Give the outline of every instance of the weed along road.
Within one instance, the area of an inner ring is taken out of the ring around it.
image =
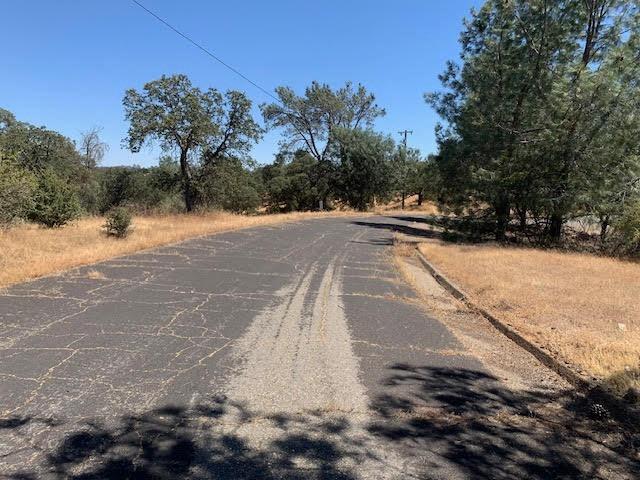
[[[425,291],[412,289],[401,272],[409,272],[419,284],[423,279],[410,257],[400,269],[392,244],[395,231],[420,235],[420,230],[403,218],[366,216],[319,219],[219,234],[114,259],[8,288],[0,296],[0,474],[7,478],[303,479],[632,478],[637,474],[635,459],[625,451],[614,424],[589,416],[590,409],[566,384],[423,278]]]

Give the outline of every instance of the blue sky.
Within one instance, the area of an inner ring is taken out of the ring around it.
[[[443,69],[446,59],[458,59],[458,38],[464,16],[481,0],[384,0],[334,0],[319,2],[284,0],[262,1],[142,0],[145,5],[268,90],[286,84],[300,93],[313,79],[338,87],[348,80],[365,84],[388,114],[375,125],[377,130],[399,137],[396,132],[406,128],[414,131],[408,142],[426,154],[435,151],[434,126],[438,118],[423,100],[423,92],[440,88],[437,76]],[[261,119],[257,106],[270,98],[186,42],[128,0],[33,0],[5,2],[0,6],[5,44],[2,56],[3,71],[0,77],[0,106],[13,112],[21,120],[54,129],[76,140],[87,127],[103,126],[103,138],[110,146],[104,165],[134,164],[155,165],[159,151],[150,149],[134,155],[120,146],[127,129],[121,103],[125,88],[137,88],[163,74],[186,73],[198,86],[244,90],[254,102],[256,117]],[[251,154],[260,163],[270,162],[278,148],[279,132],[269,132]]]

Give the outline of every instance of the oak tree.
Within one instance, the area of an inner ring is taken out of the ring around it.
[[[186,75],[165,76],[145,84],[142,91],[131,89],[127,91],[123,101],[126,119],[131,123],[125,142],[133,152],[137,152],[148,142],[157,142],[164,151],[178,151],[185,205],[188,212],[195,207],[196,193],[193,183],[194,169],[201,160],[207,163],[218,157],[227,156],[241,157],[247,154],[252,144],[261,138],[262,131],[251,115],[251,102],[243,92],[229,91],[224,94],[213,88],[205,90],[195,87]]]

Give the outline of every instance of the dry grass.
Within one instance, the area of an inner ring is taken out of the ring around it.
[[[152,247],[176,242],[195,236],[262,225],[268,225],[330,215],[348,215],[348,212],[332,213],[299,213],[253,216],[243,216],[220,212],[202,214],[137,217],[133,218],[133,231],[129,236],[123,239],[108,237],[102,232],[103,218],[96,217],[84,218],[73,224],[60,229],[47,229],[32,225],[23,225],[7,230],[0,230],[0,287],[35,278],[73,267],[92,263],[120,255]]]
[[[382,214],[401,214],[418,213],[430,215],[436,215],[441,213],[439,209],[435,203],[427,200],[423,201],[422,205],[418,205],[418,196],[416,195],[405,198],[405,209],[401,210],[401,200],[397,199],[383,205],[378,205],[375,209],[375,213]]]
[[[395,235],[394,242],[394,246],[393,251],[395,256],[404,257],[413,257],[415,254],[415,247],[412,243],[403,242],[399,240],[397,235]]]
[[[524,335],[546,346],[559,356],[605,382],[619,393],[623,393],[631,386],[640,387],[640,264],[591,255],[485,245],[475,246],[427,242],[420,245],[421,251],[451,279],[467,292],[474,301],[508,322]]]

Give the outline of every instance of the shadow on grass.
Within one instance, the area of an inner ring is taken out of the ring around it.
[[[433,215],[416,216],[408,215],[387,215],[378,219],[353,221],[356,225],[396,232],[422,239],[435,238],[452,242],[475,243],[495,241],[494,224],[486,219],[473,217],[449,217]],[[408,225],[405,222],[428,226],[428,228]],[[510,241],[516,240],[514,236]]]
[[[561,241],[555,240],[549,236],[547,223],[530,220],[524,226],[513,222],[507,224],[504,238],[500,243],[531,247],[616,255],[616,242],[612,235],[604,244],[598,235],[588,232],[574,224],[564,226]],[[496,225],[495,220],[491,215],[467,216],[422,215],[388,215],[387,218],[427,225],[437,230],[439,239],[450,242],[475,244],[489,242],[496,242],[495,231]]]
[[[106,420],[91,419],[67,425],[59,421],[17,417],[5,419],[0,425],[3,430],[21,432],[26,444],[16,447],[15,459],[28,458],[27,465],[18,464],[7,478],[26,480],[40,478],[69,479],[206,479],[296,479],[417,478],[427,479],[448,478],[539,479],[562,478],[634,478],[640,471],[632,445],[621,436],[615,424],[605,419],[595,419],[589,405],[573,396],[559,399],[550,392],[513,392],[488,373],[466,369],[398,364],[388,367],[388,375],[371,400],[371,418],[360,421],[347,415],[312,412],[296,415],[286,413],[262,416],[224,398],[214,398],[207,404],[191,408],[169,406]],[[50,438],[34,448],[31,435],[36,422],[53,431]],[[403,460],[393,463],[386,457],[390,451]],[[11,454],[4,450],[2,460],[11,465]],[[550,404],[563,406],[560,410],[547,411]],[[21,450],[34,449],[21,458]]]

